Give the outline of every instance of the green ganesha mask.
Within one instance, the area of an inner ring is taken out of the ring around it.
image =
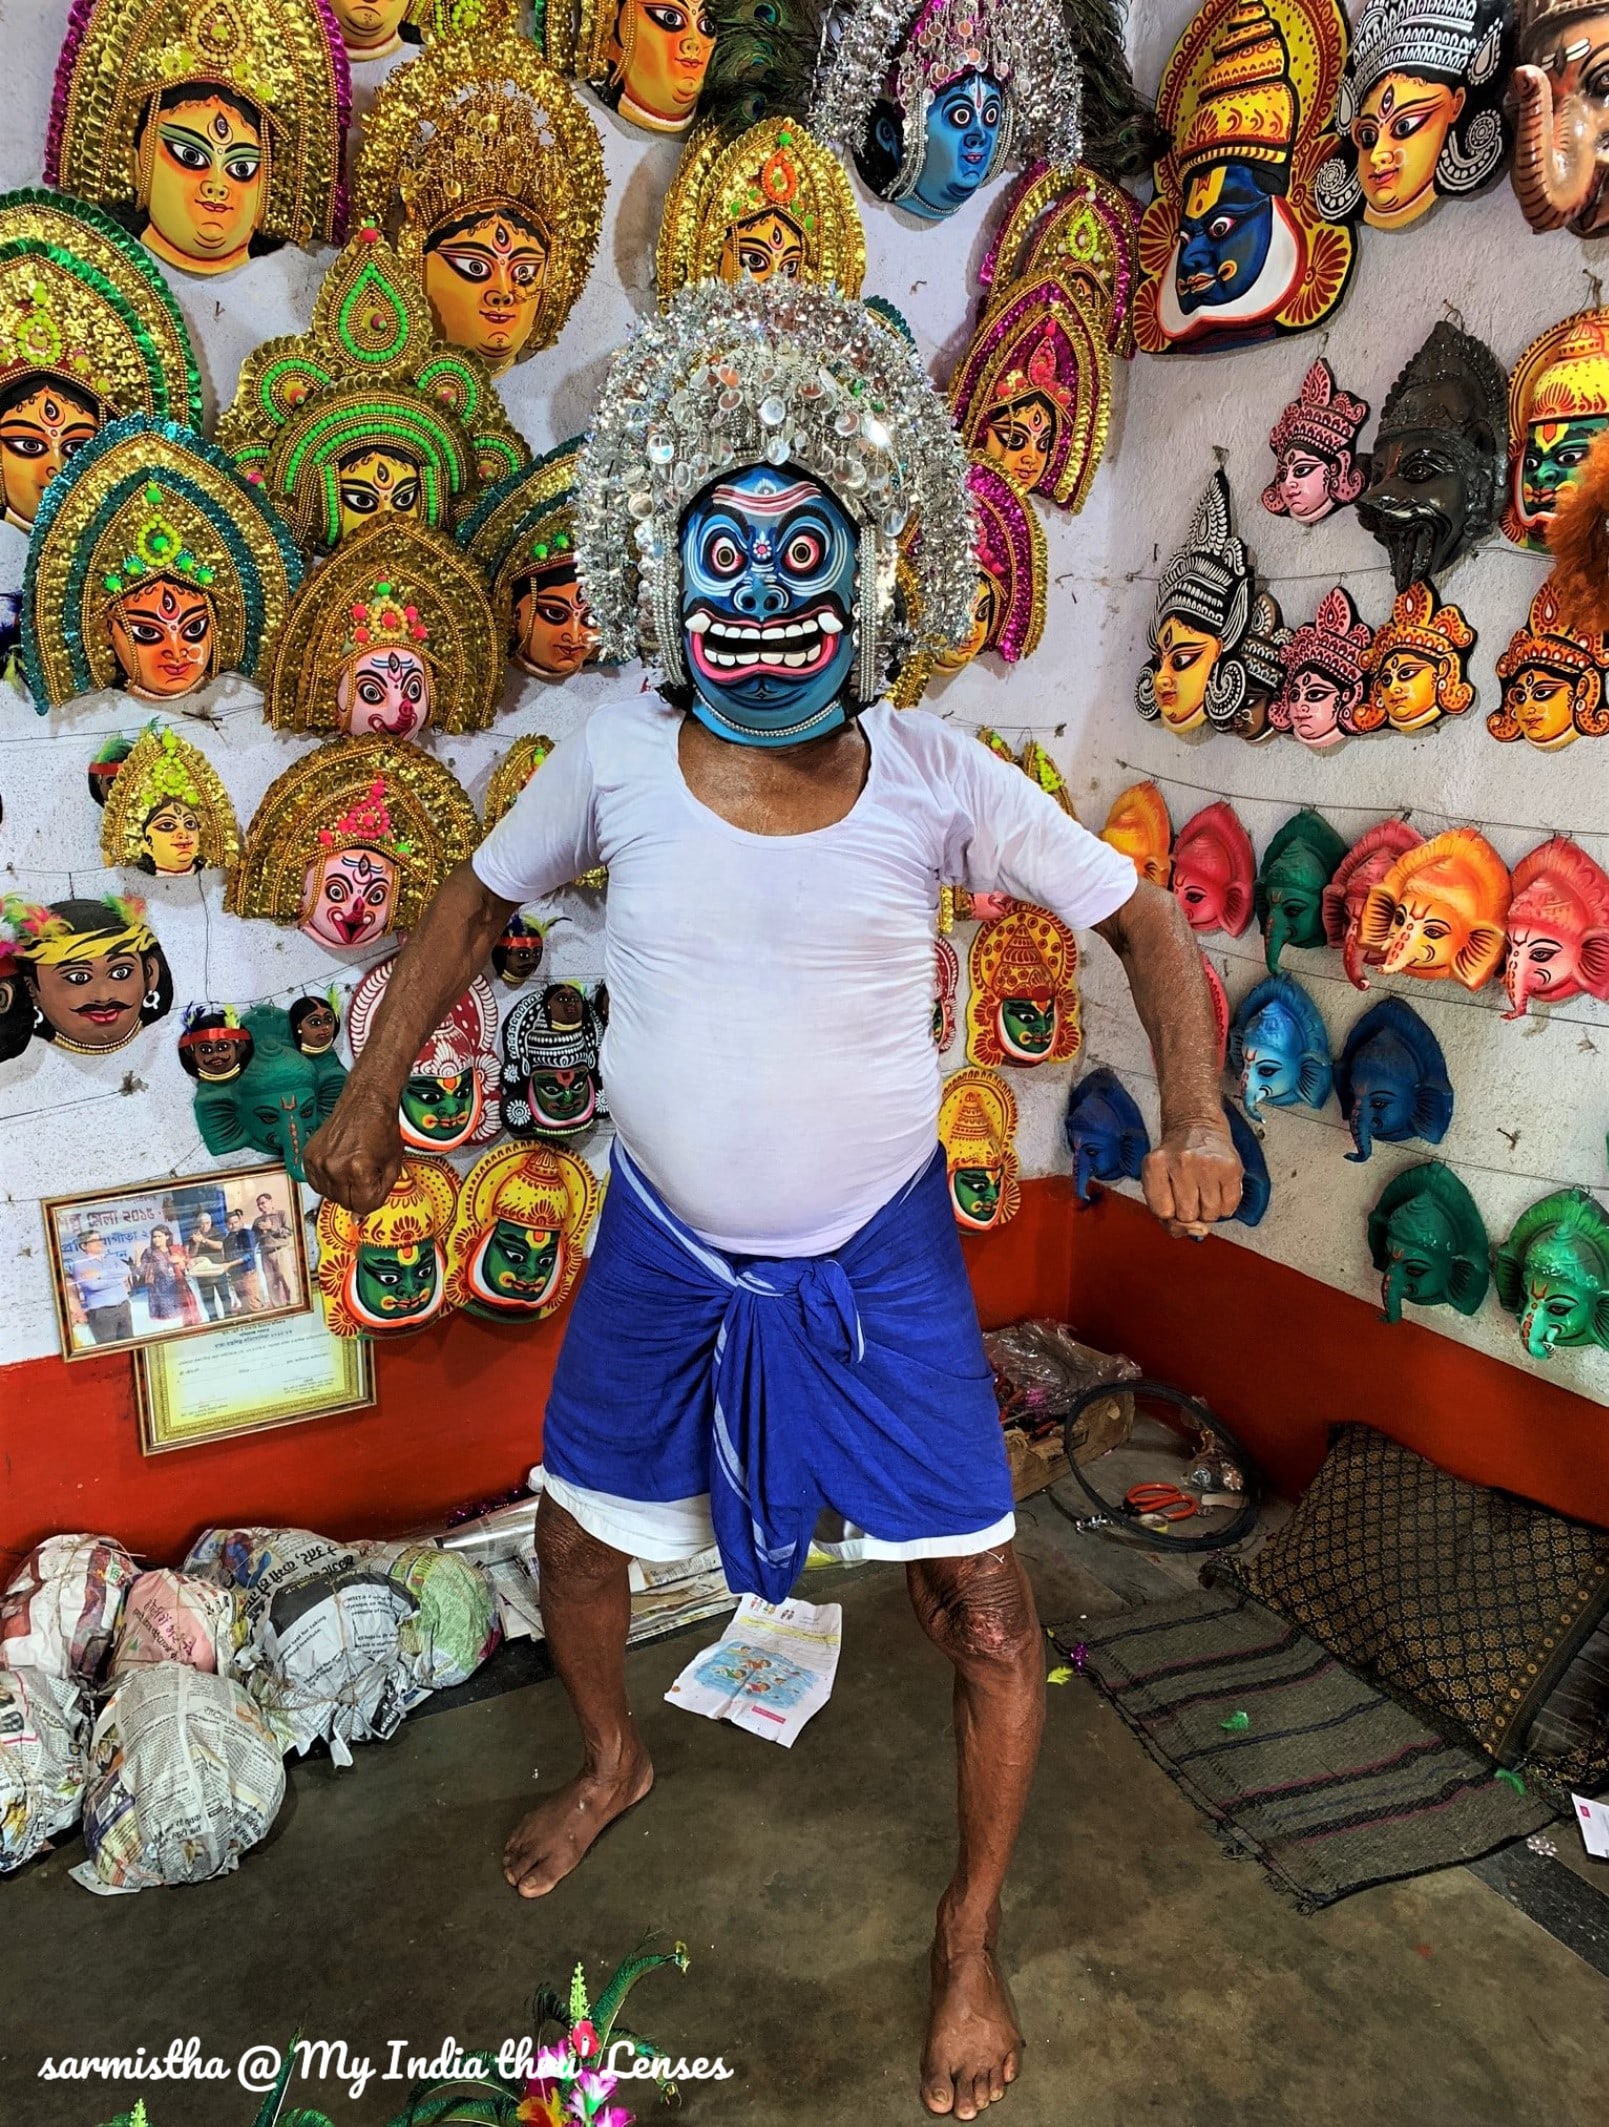
[[[253,1150],[282,1163],[297,1182],[305,1179],[303,1161],[306,1145],[332,1112],[348,1073],[331,1049],[310,1056],[297,1047],[288,1013],[279,1007],[259,1004],[242,1015],[241,1024],[252,1040],[252,1059],[236,1078],[221,1084],[200,1084],[193,1101],[196,1123],[208,1150],[218,1156]]]

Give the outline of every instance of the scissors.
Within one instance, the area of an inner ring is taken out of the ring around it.
[[[1195,1515],[1198,1509],[1196,1500],[1176,1486],[1165,1482],[1147,1482],[1134,1485],[1125,1496],[1125,1506],[1143,1522],[1153,1526],[1162,1526],[1183,1521]]]

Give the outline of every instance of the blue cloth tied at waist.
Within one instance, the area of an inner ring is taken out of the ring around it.
[[[706,1493],[729,1585],[780,1602],[801,1571],[823,1506],[889,1543],[977,1533],[1011,1512],[1011,1491],[996,1403],[939,1154],[835,1253],[811,1258],[731,1257],[698,1237],[669,1209],[618,1141],[594,1251],[576,1298],[546,1411],[544,1464],[570,1484],[636,1501],[673,1501]]]

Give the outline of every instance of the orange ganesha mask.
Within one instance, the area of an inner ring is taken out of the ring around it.
[[[1322,913],[1327,945],[1341,952],[1347,979],[1361,991],[1371,987],[1364,968],[1379,965],[1379,949],[1365,950],[1359,936],[1359,923],[1368,891],[1380,883],[1402,855],[1419,846],[1423,838],[1403,821],[1392,818],[1369,829],[1352,845],[1322,893]]]
[[[1504,957],[1511,888],[1509,873],[1494,849],[1475,828],[1461,827],[1446,831],[1404,853],[1365,898],[1357,932],[1365,952],[1378,951],[1383,973],[1408,973],[1428,980],[1452,978],[1474,991],[1497,973]]]
[[[1155,783],[1148,781],[1129,787],[1113,803],[1100,838],[1131,859],[1140,877],[1165,888],[1170,884],[1172,865],[1172,826],[1164,796]]]

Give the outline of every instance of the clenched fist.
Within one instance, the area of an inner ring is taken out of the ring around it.
[[[403,1146],[395,1102],[381,1099],[349,1083],[329,1118],[308,1143],[304,1163],[308,1182],[316,1191],[361,1217],[383,1204],[403,1165]]]
[[[1243,1176],[1226,1121],[1210,1120],[1174,1126],[1164,1132],[1158,1145],[1143,1161],[1141,1176],[1146,1201],[1153,1214],[1167,1223],[1170,1233],[1202,1238],[1212,1223],[1230,1218],[1239,1204]]]

